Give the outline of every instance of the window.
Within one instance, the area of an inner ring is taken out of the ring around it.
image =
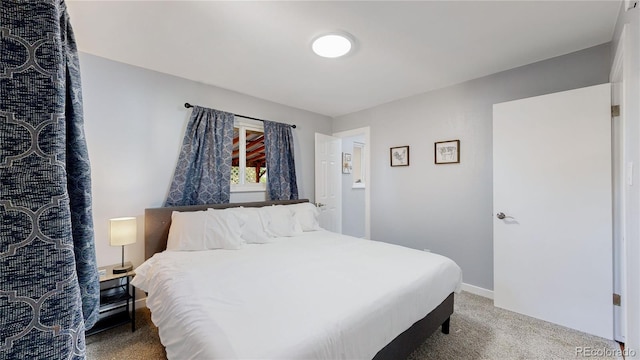
[[[267,188],[265,185],[267,180],[264,138],[264,131],[262,124],[258,125],[252,123],[236,121],[234,128],[234,134],[232,160],[231,181],[231,191],[263,191]]]

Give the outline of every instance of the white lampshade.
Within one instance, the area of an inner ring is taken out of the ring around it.
[[[120,218],[109,219],[109,240],[111,246],[121,246],[135,243],[137,236],[137,219],[134,217],[124,217]]]

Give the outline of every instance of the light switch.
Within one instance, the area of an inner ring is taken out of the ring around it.
[[[633,162],[628,162],[626,168],[627,185],[632,186],[633,184]]]

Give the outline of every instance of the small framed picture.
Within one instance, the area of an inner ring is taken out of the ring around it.
[[[460,140],[451,140],[447,141],[435,142],[435,164],[443,164],[460,163]]]
[[[350,153],[342,153],[342,173],[345,174],[350,174],[352,171],[352,157]]]
[[[398,147],[394,147],[390,148],[390,164],[392,167],[399,166],[409,166],[409,146],[402,146]]]

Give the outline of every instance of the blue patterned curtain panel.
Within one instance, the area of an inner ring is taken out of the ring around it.
[[[264,127],[265,149],[267,172],[267,192],[270,200],[283,200],[298,199],[298,191],[296,177],[294,157],[294,150],[292,129],[291,125],[264,120]]]
[[[75,42],[64,2],[59,0],[41,1],[2,0],[0,10],[0,277],[0,359],[85,359],[85,330],[93,326],[98,316],[99,286],[95,255],[91,201],[90,167],[84,134],[79,66]]]
[[[165,206],[177,206],[222,203],[228,203],[230,198],[230,185],[234,129],[234,114],[198,106],[194,106],[187,128],[176,168]]]

